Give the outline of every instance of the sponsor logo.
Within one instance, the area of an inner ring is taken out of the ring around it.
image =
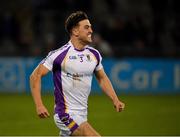
[[[69,59],[73,60],[78,58],[75,56],[69,56]]]
[[[74,80],[76,80],[81,81],[80,77],[84,77],[82,75],[76,74],[67,73],[67,77],[69,77],[73,79]]]
[[[77,74],[72,74],[68,72],[67,72],[66,76],[73,79],[74,80],[82,81],[80,78],[87,76],[88,77],[93,75],[90,74],[81,74],[75,73]]]

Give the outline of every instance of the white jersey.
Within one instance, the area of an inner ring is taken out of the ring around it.
[[[41,63],[47,68],[51,71],[53,72],[54,89],[55,101],[55,113],[59,113],[57,114],[62,115],[65,113],[71,113],[83,115],[87,115],[87,109],[88,97],[90,93],[92,80],[93,75],[94,71],[97,71],[103,68],[102,63],[101,65],[102,58],[99,52],[95,49],[91,47],[87,46],[82,50],[79,50],[75,49],[71,42],[68,42],[67,44],[60,48],[54,51],[51,51],[48,55]]]

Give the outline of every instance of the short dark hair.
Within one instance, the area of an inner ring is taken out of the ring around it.
[[[66,20],[65,23],[65,28],[69,35],[70,33],[71,35],[72,28],[76,26],[77,26],[78,23],[83,20],[88,19],[88,17],[86,13],[82,11],[77,11],[71,14],[70,15]]]

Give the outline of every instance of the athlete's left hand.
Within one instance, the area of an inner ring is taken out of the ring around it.
[[[124,110],[125,106],[126,105],[122,102],[118,100],[117,100],[113,102],[114,104],[114,106],[117,112],[122,112],[120,111]]]

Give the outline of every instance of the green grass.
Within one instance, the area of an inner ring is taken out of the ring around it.
[[[155,95],[151,96],[143,95],[139,96],[127,95],[120,96],[121,99],[126,103],[126,107],[124,111],[120,113],[116,112],[110,100],[105,96],[95,95],[89,96],[89,114],[88,118],[93,127],[102,135],[107,135],[105,136],[114,135],[122,136],[127,135],[138,135],[138,136],[142,135],[146,136],[155,135],[161,135],[165,136],[172,135],[180,135],[180,95]],[[38,135],[45,136],[55,136],[59,134],[59,129],[55,126],[53,118],[53,95],[44,95],[43,98],[45,104],[51,113],[51,117],[46,119],[39,119],[36,115],[34,104],[30,95],[18,94],[0,94],[0,136],[10,136],[14,135],[19,136],[23,135],[24,136]]]

